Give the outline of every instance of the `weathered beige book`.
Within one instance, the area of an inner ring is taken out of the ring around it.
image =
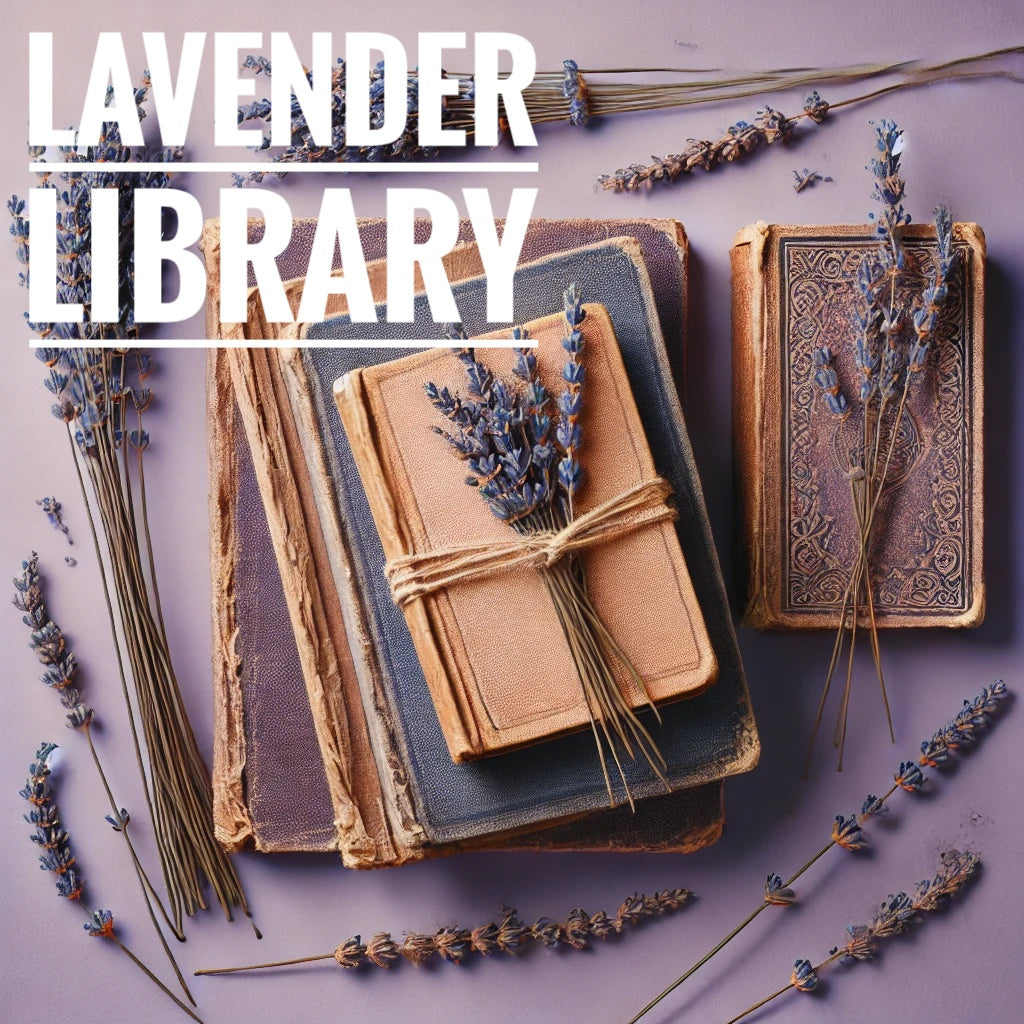
[[[589,726],[590,718],[575,662],[541,575],[530,565],[493,575],[462,581],[412,600],[402,607],[453,759],[463,761],[528,744]],[[507,542],[512,529],[494,516],[476,489],[465,486],[465,469],[434,429],[446,423],[423,394],[427,380],[456,393],[466,389],[463,365],[450,351],[436,349],[350,372],[335,384],[335,397],[388,561],[465,544]],[[589,547],[584,554],[590,597],[601,619],[641,677],[655,704],[696,695],[716,679],[717,662],[672,521],[640,521],[629,533]],[[658,477],[607,312],[595,304],[585,306],[584,333],[586,378],[583,423],[586,481],[577,498],[578,516]],[[564,317],[557,313],[526,324],[542,380],[554,396],[562,386]],[[510,380],[514,354],[510,349],[479,349],[476,356],[501,379]],[[616,665],[619,687],[633,707],[644,707],[648,698],[621,663]]]

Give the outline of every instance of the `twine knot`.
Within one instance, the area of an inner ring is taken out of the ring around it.
[[[455,545],[431,551],[413,553],[388,561],[385,570],[394,602],[401,606],[457,583],[523,568],[548,569],[571,553],[624,535],[645,526],[676,519],[676,510],[666,502],[673,490],[666,480],[658,477],[639,483],[582,514],[558,530],[524,534],[510,533],[505,540]]]

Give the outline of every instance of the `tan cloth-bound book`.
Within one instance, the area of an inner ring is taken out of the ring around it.
[[[587,727],[589,718],[578,675],[552,603],[537,569],[529,566],[460,582],[411,600],[403,608],[452,757],[461,762]],[[335,396],[388,561],[474,542],[499,543],[509,540],[511,527],[495,518],[478,493],[464,484],[465,470],[433,428],[445,422],[423,394],[425,381],[465,393],[464,368],[449,350],[430,350],[396,361],[352,371],[336,383]],[[645,522],[622,536],[590,546],[585,553],[589,592],[602,621],[638,671],[654,703],[697,695],[716,679],[717,663],[672,522]],[[600,305],[587,305],[584,325],[586,378],[583,420],[583,463],[588,480],[577,496],[579,515],[657,476],[608,315]],[[554,315],[526,324],[544,384],[557,395],[563,361],[564,317]],[[508,349],[480,349],[477,356],[503,379],[510,380],[514,354]],[[625,669],[618,665],[618,684],[635,708],[647,701]]]
[[[740,230],[732,247],[734,437],[748,571],[745,623],[761,627],[835,627],[859,543],[850,498],[848,451],[857,444],[858,406],[841,425],[825,411],[813,378],[812,351],[828,345],[847,394],[855,395],[856,369],[853,362],[855,277],[863,258],[877,245],[877,236],[864,226],[784,226],[759,223]],[[878,627],[977,626],[984,616],[982,451],[983,381],[984,234],[976,224],[954,224],[954,242],[959,258],[922,379],[911,391],[898,432],[884,498],[878,509],[872,557],[875,612]],[[935,254],[934,230],[913,224],[904,233],[909,273],[926,274]]]

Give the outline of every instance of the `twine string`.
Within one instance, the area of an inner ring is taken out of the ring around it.
[[[660,476],[639,483],[580,515],[561,529],[528,534],[509,533],[507,539],[453,545],[429,551],[411,553],[389,561],[385,567],[394,602],[401,608],[413,601],[461,582],[479,579],[524,568],[549,568],[568,555],[596,544],[612,540],[645,526],[676,519],[676,510],[666,502],[672,492],[671,485]]]

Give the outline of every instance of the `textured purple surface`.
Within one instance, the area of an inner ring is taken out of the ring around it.
[[[678,151],[688,137],[713,138],[738,118],[752,118],[759,100],[609,121],[581,134],[559,125],[540,132],[540,176],[526,180],[404,175],[399,185],[456,190],[489,181],[496,209],[516,183],[538,186],[537,216],[673,216],[684,221],[692,245],[687,416],[727,579],[736,568],[729,431],[729,244],[736,229],[758,218],[777,223],[861,222],[869,209],[870,118],[892,117],[907,130],[908,206],[919,221],[940,201],[986,230],[989,251],[986,439],[988,616],[972,633],[916,632],[882,638],[898,740],[890,747],[867,663],[853,697],[846,771],[836,775],[831,750],[818,749],[810,782],[800,782],[800,765],[830,644],[829,637],[739,632],[765,751],[759,769],[727,786],[727,832],[718,845],[693,857],[478,854],[367,874],[346,873],[329,857],[243,855],[237,861],[266,939],[211,912],[191,924],[179,957],[185,969],[327,951],[350,934],[482,924],[505,902],[531,918],[613,907],[628,892],[686,885],[701,898],[678,915],[584,954],[534,949],[518,963],[496,958],[469,966],[345,975],[331,963],[250,977],[196,979],[194,988],[206,1021],[419,1021],[624,1020],[758,902],[766,873],[792,871],[826,839],[834,814],[855,811],[866,793],[885,789],[895,764],[996,675],[1015,687],[1022,658],[1020,545],[1024,431],[1016,403],[1024,380],[1020,176],[1020,84],[991,81],[937,86],[873,100],[750,160],[639,198],[592,192],[594,176],[655,153]],[[804,876],[800,906],[765,916],[649,1019],[721,1021],[785,982],[796,957],[821,958],[886,895],[932,873],[939,848],[952,843],[980,851],[987,866],[970,894],[911,938],[890,943],[879,963],[833,973],[818,997],[790,996],[757,1019],[798,1023],[821,1020],[1011,1021],[1024,1001],[1024,976],[1013,966],[1023,894],[1017,855],[1024,836],[1019,816],[1020,710],[1012,705],[982,746],[921,801],[897,795],[889,821],[871,826],[874,851],[869,857],[832,853]],[[64,1],[45,9],[24,5],[7,16],[3,69],[4,189],[21,192],[32,184],[25,167],[27,31],[52,29],[63,67],[55,122],[77,122],[97,30],[124,31],[133,67],[144,67],[139,32],[289,29],[298,44],[310,29],[390,31],[412,46],[417,29],[514,30],[532,39],[544,69],[573,56],[583,66],[786,66],[920,57],[936,60],[1024,41],[1024,12],[1011,0],[944,9],[916,0],[896,8],[881,2],[704,5],[592,3],[582,12],[481,0],[465,15],[433,2],[316,8],[259,1],[217,12],[191,1],[101,19]],[[41,685],[16,612],[0,616],[5,728],[0,813],[0,866],[4,880],[3,1018],[20,1023],[41,1019],[177,1021],[185,1019],[109,947],[86,942],[77,908],[62,905],[35,865],[17,791],[40,739],[62,740],[61,803],[95,900],[120,916],[125,940],[159,968],[159,956],[77,736],[65,732],[57,704]],[[15,262],[10,256],[0,282],[10,355],[0,379],[3,430],[2,553],[9,577],[34,547],[51,579],[52,608],[84,664],[83,685],[107,724],[98,738],[128,808],[140,806],[88,534],[59,427],[51,420],[38,366],[26,350]],[[149,484],[164,608],[177,668],[202,750],[211,750],[203,355],[160,353]],[[192,159],[228,158],[212,148],[212,77],[203,75],[190,135]],[[359,214],[382,215],[386,178],[346,179]],[[294,177],[281,187],[296,214],[315,214],[322,180]],[[65,503],[74,549],[48,526],[34,499],[53,492]],[[221,177],[194,175],[178,179],[213,213]],[[808,166],[836,179],[795,195],[791,171]],[[785,113],[799,110],[804,96],[790,92],[770,101]],[[152,862],[152,845],[140,811],[137,832],[143,857]],[[164,332],[198,335],[200,320]],[[827,100],[853,91],[822,87]]]

